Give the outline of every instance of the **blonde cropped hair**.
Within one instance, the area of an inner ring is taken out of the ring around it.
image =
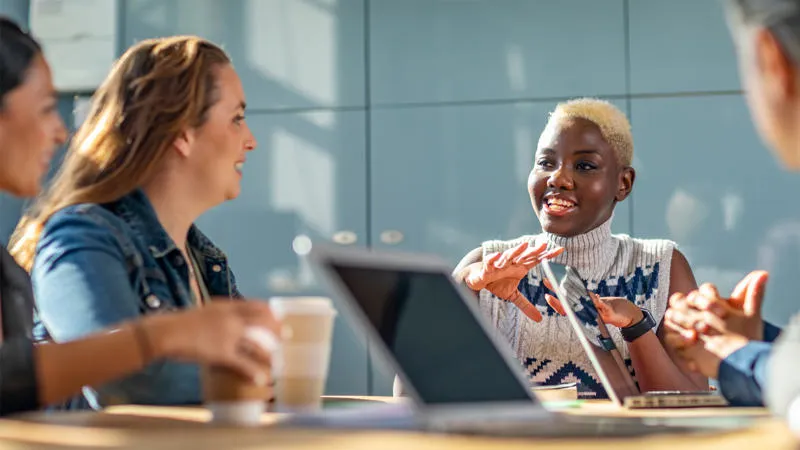
[[[620,163],[626,166],[630,166],[633,158],[633,141],[630,123],[624,113],[608,101],[592,98],[579,98],[559,103],[549,117],[547,127],[560,124],[571,119],[579,118],[587,120],[595,124],[599,129],[603,137],[614,150]]]

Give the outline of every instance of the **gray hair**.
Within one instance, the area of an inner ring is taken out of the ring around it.
[[[729,16],[735,23],[734,27],[738,25],[753,28],[764,28],[769,29],[788,55],[796,64],[800,64],[800,0],[725,0]]]

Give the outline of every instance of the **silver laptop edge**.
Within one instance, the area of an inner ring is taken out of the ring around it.
[[[585,352],[589,358],[598,376],[610,399],[617,405],[623,406],[622,398],[617,395],[613,385],[594,354],[594,350],[582,330],[579,320],[570,306],[568,305],[563,308],[565,310],[567,317]],[[543,260],[540,265],[542,268],[561,302],[568,302],[566,293],[553,272],[547,260]]]

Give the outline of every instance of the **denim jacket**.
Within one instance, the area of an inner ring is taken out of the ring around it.
[[[69,341],[143,315],[195,307],[189,285],[187,261],[161,225],[149,200],[140,189],[110,204],[81,204],[66,208],[53,215],[47,223],[38,246],[31,274],[37,301],[35,336],[40,339],[49,337],[55,341]],[[122,403],[170,405],[199,403],[201,399],[198,365],[168,361],[159,361],[128,377],[94,389],[84,388],[84,396],[94,408]],[[210,295],[241,298],[225,255],[193,225],[188,234],[188,246],[196,258]]]

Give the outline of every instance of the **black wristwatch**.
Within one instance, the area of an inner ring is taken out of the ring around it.
[[[632,342],[654,328],[656,325],[655,321],[649,311],[642,309],[643,317],[639,322],[628,327],[622,328],[620,330],[624,340],[627,342]]]

